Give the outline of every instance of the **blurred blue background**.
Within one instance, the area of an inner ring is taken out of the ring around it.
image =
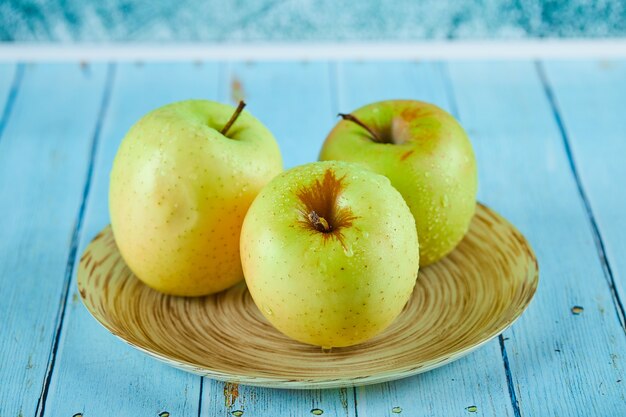
[[[219,42],[274,41],[288,42],[299,41],[414,41],[434,39],[487,39],[623,37],[626,33],[626,4],[620,0],[491,0],[475,1],[429,0],[420,1],[402,0],[383,2],[372,0],[357,1],[305,0],[280,1],[268,0],[249,1],[199,0],[180,1],[164,0],[5,0],[0,3],[0,40],[27,42],[99,42],[190,41]]]

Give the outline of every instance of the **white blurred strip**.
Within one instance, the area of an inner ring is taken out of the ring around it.
[[[134,61],[141,60],[151,61],[160,60],[177,61],[200,60],[289,60],[348,59],[352,60],[367,59],[496,59],[597,58],[601,59],[616,58],[626,58],[626,38],[613,40],[542,40],[498,41],[434,41],[406,43],[287,43],[251,43],[245,44],[211,43],[122,44],[54,44],[0,43],[0,61],[57,61],[80,60],[90,61],[109,60]]]

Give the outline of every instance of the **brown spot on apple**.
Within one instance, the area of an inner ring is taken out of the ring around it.
[[[411,121],[417,118],[423,114],[424,113],[423,109],[417,106],[406,106],[401,110],[400,114],[401,118],[407,121]]]
[[[403,161],[407,159],[409,157],[414,153],[414,150],[409,150],[401,155],[400,160]]]
[[[322,180],[316,179],[310,186],[301,188],[297,190],[296,194],[301,203],[299,210],[301,215],[300,224],[305,228],[315,233],[322,233],[325,240],[331,238],[335,238],[344,244],[342,230],[344,228],[350,227],[355,219],[357,218],[349,207],[338,207],[337,202],[339,197],[345,188],[345,176],[338,178],[332,168],[325,171]]]

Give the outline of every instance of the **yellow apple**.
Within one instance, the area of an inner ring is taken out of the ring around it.
[[[137,277],[152,288],[168,294],[187,296],[200,296],[220,291],[243,279],[239,250],[239,237],[245,213],[261,188],[282,170],[282,161],[275,138],[259,121],[247,112],[241,112],[243,104],[236,111],[232,106],[204,100],[188,100],[167,105],[148,113],[133,126],[123,140],[115,158],[110,178],[109,205],[112,226],[116,242],[125,261]]]
[[[415,284],[419,266],[418,240],[413,216],[399,192],[393,188],[387,178],[354,164],[342,162],[317,162],[293,168],[276,177],[265,187],[254,201],[245,218],[241,238],[241,253],[245,279],[252,297],[262,313],[279,331],[298,341],[327,348],[353,345],[369,339],[384,330],[399,314],[409,298]]]
[[[341,160],[355,162],[389,178],[392,184],[403,196],[414,216],[420,241],[420,258],[422,267],[440,259],[454,249],[467,232],[476,207],[477,173],[475,158],[471,144],[464,130],[453,116],[437,106],[424,102],[408,100],[389,100],[366,105],[347,115],[341,115],[344,119],[337,124],[327,137],[320,154],[320,160]]]

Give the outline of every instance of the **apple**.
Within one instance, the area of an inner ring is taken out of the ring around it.
[[[241,258],[246,282],[253,300],[267,320],[285,335],[301,342],[328,348],[354,345],[369,339],[384,330],[400,313],[411,294],[416,281],[419,265],[418,239],[413,216],[399,192],[392,187],[388,179],[356,164],[335,161],[311,163],[288,170],[271,181],[254,200],[244,220],[241,237]]]
[[[390,100],[373,103],[360,108],[350,114],[339,114],[343,118],[328,135],[320,154],[320,160],[340,160],[356,162],[390,179],[392,185],[402,194],[414,217],[420,242],[420,260],[422,267],[435,262],[453,250],[466,234],[475,211],[477,187],[477,170],[473,149],[466,133],[454,117],[439,107],[425,102],[408,100]]]
[[[262,187],[282,171],[282,162],[277,143],[268,129],[254,117],[243,110],[243,103],[236,109],[231,106],[206,100],[187,100],[166,105],[145,115],[126,134],[115,157],[110,178],[109,205],[113,233],[122,256],[135,275],[148,286],[168,294],[184,296],[200,296],[220,291],[243,279],[239,250],[239,237],[245,213]]]

